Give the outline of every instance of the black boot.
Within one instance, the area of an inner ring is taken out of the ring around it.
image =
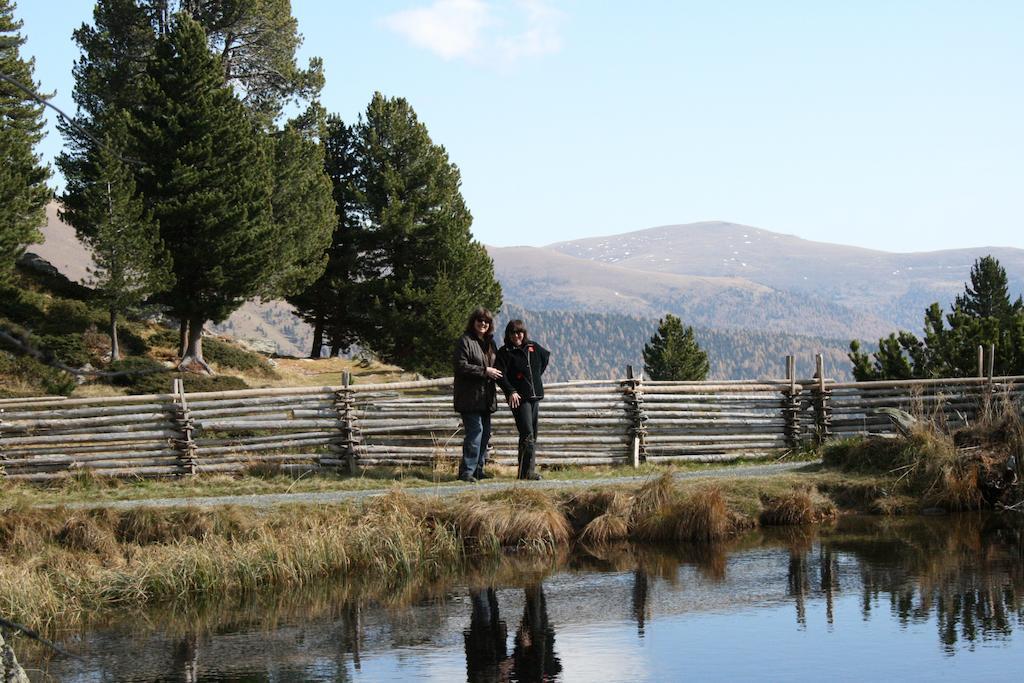
[[[522,444],[520,450],[518,478],[522,480],[538,480],[540,477],[535,470],[535,443],[533,438],[531,437]]]

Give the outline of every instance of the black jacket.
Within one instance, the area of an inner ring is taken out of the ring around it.
[[[495,382],[487,378],[486,369],[489,364],[484,348],[474,335],[464,334],[455,344],[453,352],[454,380],[454,409],[458,412],[495,412],[497,408]],[[493,341],[490,346],[493,352]]]
[[[514,392],[518,392],[522,400],[538,400],[544,397],[542,376],[548,364],[550,352],[535,341],[528,341],[519,347],[504,345],[497,352],[496,366],[504,375],[498,382],[507,398]]]

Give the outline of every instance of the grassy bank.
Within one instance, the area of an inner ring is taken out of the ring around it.
[[[394,492],[358,505],[274,508],[261,513],[235,508],[159,510],[154,509],[77,511],[14,507],[2,511],[0,524],[0,613],[36,627],[75,622],[111,610],[162,602],[190,603],[211,596],[253,593],[273,587],[302,587],[325,578],[370,577],[395,591],[411,580],[432,580],[463,571],[478,561],[500,557],[509,549],[540,557],[556,555],[576,543],[598,546],[616,540],[661,541],[719,541],[760,524],[827,519],[835,514],[835,507],[811,487],[790,495],[797,480],[782,476],[755,487],[749,482],[689,483],[681,486],[665,475],[640,486],[561,492],[533,490],[523,486],[483,495],[476,493],[445,499]],[[788,496],[811,514],[778,514]]]

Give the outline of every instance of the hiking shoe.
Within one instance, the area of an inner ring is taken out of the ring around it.
[[[493,474],[486,472],[480,472],[475,475],[476,480],[490,479],[495,478]]]
[[[458,480],[469,483],[474,483],[478,480],[474,476],[466,474],[458,476]]]

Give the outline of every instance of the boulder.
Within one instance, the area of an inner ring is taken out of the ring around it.
[[[0,633],[0,683],[29,683],[29,679],[22,668],[18,663],[13,650],[5,643],[2,633]]]

